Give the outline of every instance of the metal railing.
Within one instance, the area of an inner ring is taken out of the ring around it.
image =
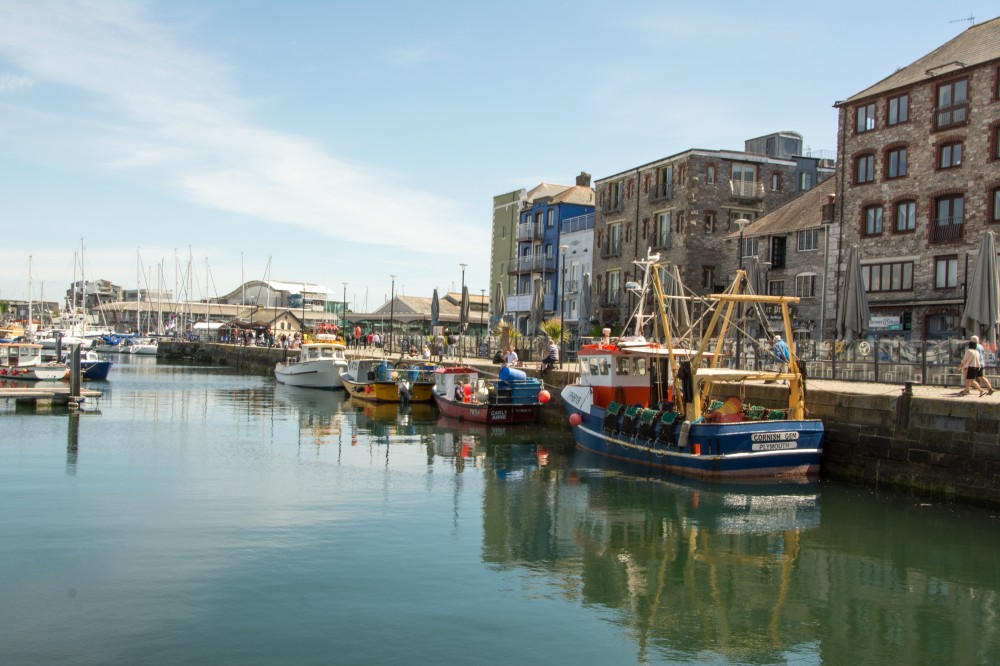
[[[656,187],[648,192],[648,201],[651,203],[673,199],[674,193],[674,187],[672,182],[666,182],[662,183],[657,183]]]
[[[909,341],[894,337],[876,336],[848,343],[838,340],[797,340],[793,346],[799,365],[805,369],[807,378],[886,383],[913,383],[946,386],[962,386],[962,375],[957,368],[968,345],[968,339],[955,339],[920,341]],[[725,366],[751,369],[770,369],[774,363],[768,340],[761,339],[744,345],[739,362],[735,355],[735,346],[726,350]],[[999,381],[998,352],[996,346],[988,346],[985,361],[986,374],[994,385]]]
[[[942,242],[962,239],[963,233],[963,225],[961,217],[936,218],[930,228],[930,242]]]
[[[670,249],[672,246],[672,236],[669,232],[669,229],[664,229],[657,232],[654,237],[653,244],[653,249],[657,250],[662,249]]]
[[[601,249],[601,254],[602,258],[606,258],[617,257],[621,255],[621,240],[613,242],[606,242]]]
[[[623,211],[624,207],[624,198],[619,198],[617,199],[609,199],[604,202],[602,206],[602,213],[609,214]]]
[[[561,222],[561,234],[565,234],[594,228],[594,213],[587,214],[566,219]]]
[[[528,224],[519,224],[517,231],[517,240],[521,241],[526,240],[530,240],[541,239],[544,234],[544,224],[530,223]]]
[[[621,299],[621,294],[620,290],[609,291],[605,290],[599,295],[599,301],[602,306],[614,306],[619,304]]]
[[[761,182],[737,180],[729,180],[732,196],[747,199],[763,199],[765,193],[764,188],[764,184]]]

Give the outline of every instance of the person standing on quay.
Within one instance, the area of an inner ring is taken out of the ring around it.
[[[782,339],[781,335],[775,335],[774,340],[773,351],[777,367],[778,373],[787,373],[789,368],[790,352],[788,344]]]
[[[985,349],[981,343],[979,337],[975,335],[972,335],[971,340],[976,343],[977,349],[980,356],[980,366],[977,378],[977,381],[982,381],[985,385],[987,390],[987,394],[993,394],[994,390],[990,382],[986,376],[985,372],[986,354]]]
[[[981,358],[975,341],[970,340],[962,360],[959,366],[959,370],[964,374],[964,388],[960,395],[968,395],[970,391],[970,386],[975,386],[979,391],[980,398],[986,393],[982,388],[977,381],[978,374],[981,368]]]
[[[446,340],[442,332],[438,334],[435,339],[436,352],[438,357],[438,363],[443,362],[443,358],[446,351],[445,347],[446,343]]]

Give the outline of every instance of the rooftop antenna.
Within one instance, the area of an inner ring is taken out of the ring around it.
[[[949,21],[949,23],[969,22],[971,28],[971,26],[975,25],[975,17],[971,12],[968,17]]]

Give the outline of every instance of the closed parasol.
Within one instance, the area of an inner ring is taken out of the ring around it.
[[[467,286],[463,286],[460,305],[460,331],[464,333],[467,329],[469,321],[470,307],[470,300],[469,291]]]
[[[845,272],[845,277],[840,293],[840,300],[837,312],[836,325],[836,334],[838,339],[842,339],[849,343],[863,336],[867,331],[869,326],[870,314],[866,291],[861,270],[858,246],[850,247]]]
[[[545,295],[542,279],[535,279],[533,283],[532,303],[530,313],[530,324],[528,334],[530,335],[534,334],[538,331],[544,315],[544,299]]]
[[[961,325],[971,335],[978,335],[993,344],[997,342],[997,330],[1000,318],[1000,272],[998,272],[995,236],[992,231],[987,231],[983,237],[978,255],[976,259],[966,297],[966,303],[963,312]]]
[[[493,307],[493,315],[498,322],[501,320],[506,312],[505,305],[505,299],[503,285],[502,281],[498,281],[496,286],[495,295],[492,305]]]

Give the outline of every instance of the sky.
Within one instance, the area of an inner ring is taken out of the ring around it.
[[[810,150],[835,152],[838,115],[832,105],[872,85],[962,32],[1000,13],[995,2],[909,3],[845,0],[837,3],[636,1],[623,5],[604,2],[396,2],[237,0],[94,1],[2,0],[0,9],[0,301],[31,297],[59,301],[75,277],[109,280],[126,288],[162,288],[197,299],[229,293],[244,280],[268,279],[323,284],[356,311],[374,311],[394,291],[415,296],[460,289],[463,277],[471,292],[488,292],[493,196],[545,182],[572,185],[581,170],[598,179],[690,148],[742,150],[744,140],[781,130],[797,130]]]

